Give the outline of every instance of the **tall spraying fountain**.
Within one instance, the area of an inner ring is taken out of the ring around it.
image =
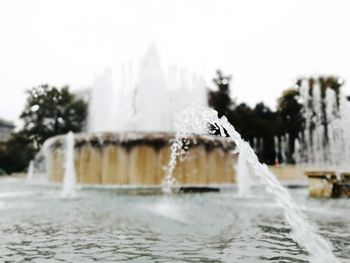
[[[207,104],[207,92],[203,78],[182,68],[164,66],[154,45],[151,45],[139,63],[129,62],[123,65],[113,74],[112,69],[107,69],[95,78],[95,82],[91,91],[89,110],[88,129],[87,133],[75,134],[75,146],[77,179],[78,183],[87,184],[158,185],[167,185],[165,166],[170,156],[170,143],[176,138],[174,123],[179,112],[188,107]],[[192,147],[189,153],[190,157],[174,169],[179,183],[188,185],[232,183],[235,181],[234,170],[232,164],[237,157],[229,151],[236,146],[223,138],[199,135],[188,140]],[[50,180],[60,182],[64,179],[62,165],[64,159],[62,155],[64,151],[62,142],[64,138],[57,136],[54,142],[50,144],[49,159],[49,174]]]
[[[247,157],[245,152],[240,152],[238,156],[238,160],[236,166],[236,172],[238,191],[238,195],[241,197],[246,197],[250,195],[251,193],[251,185],[250,172],[247,160]]]
[[[187,70],[175,67],[162,65],[158,52],[155,46],[151,45],[142,59],[140,63],[127,63],[122,65],[118,71],[113,75],[112,69],[107,69],[101,74],[96,77],[91,93],[89,112],[89,120],[88,128],[89,132],[117,132],[115,131],[168,132],[175,131],[174,124],[176,116],[182,109],[196,105],[207,105],[207,98],[204,79],[197,74],[188,72]]]
[[[350,157],[349,153],[350,145],[350,103],[341,90],[337,93],[328,86],[325,90],[321,90],[321,86],[316,79],[310,88],[308,81],[304,80],[301,85],[300,90],[301,100],[303,103],[303,113],[305,121],[305,127],[303,132],[294,144],[298,147],[295,153],[295,159],[301,164],[307,164],[308,167],[313,168],[344,170],[349,170],[350,166]]]
[[[64,175],[62,189],[62,197],[67,198],[74,198],[77,196],[76,187],[76,174],[74,160],[74,135],[72,132],[68,132],[66,136],[65,147],[65,152]]]
[[[290,224],[294,240],[309,253],[310,261],[314,263],[338,262],[332,252],[331,244],[317,233],[288,192],[268,169],[266,165],[260,163],[256,155],[248,143],[244,141],[225,117],[219,119],[216,112],[203,106],[194,108],[179,117],[180,122],[175,122],[177,111],[196,105],[206,105],[206,94],[202,80],[196,76],[190,76],[184,71],[171,68],[167,71],[163,69],[156,49],[151,46],[137,70],[134,64],[123,65],[120,78],[115,82],[112,77],[112,70],[107,70],[96,78],[91,95],[89,114],[89,133],[74,135],[70,133],[63,137],[59,136],[53,139],[49,146],[49,175],[52,181],[63,181],[62,197],[76,197],[76,183],[93,184],[161,185],[164,192],[169,193],[179,184],[202,185],[233,183],[237,177],[239,195],[243,197],[250,195],[250,172],[256,177],[269,193],[273,195],[277,204],[282,208],[286,221]],[[310,158],[313,162],[321,162],[326,156],[324,152],[320,153],[320,145],[324,143],[320,135],[325,131],[320,128],[313,131],[311,123],[307,123],[306,138],[307,149],[313,154]],[[337,123],[335,116],[334,125],[328,134],[334,134],[329,141],[334,145],[340,145],[339,136],[345,136],[344,123]],[[283,161],[287,160],[289,140],[287,135],[276,140]],[[315,92],[313,107],[317,110],[322,109],[319,94]],[[208,134],[208,128],[211,125],[218,128],[222,137]],[[233,168],[236,163],[238,154],[237,176],[234,176]],[[184,158],[182,162],[176,162],[184,154],[190,158]],[[317,123],[321,123],[321,117],[316,114]],[[257,147],[257,141],[252,143]],[[327,112],[332,112],[332,107]]]
[[[29,164],[27,175],[27,180],[31,180],[33,179],[34,171],[34,162],[32,159]]]

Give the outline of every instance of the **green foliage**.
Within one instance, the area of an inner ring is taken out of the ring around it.
[[[303,131],[304,127],[304,118],[302,112],[303,105],[299,102],[300,100],[300,94],[298,88],[291,88],[284,91],[281,96],[278,100],[277,111],[281,117],[282,125],[280,132],[280,134],[289,134],[289,148],[291,151],[291,153],[294,152],[294,141],[298,138],[299,134]],[[292,156],[287,156],[288,162],[292,162]]]
[[[79,132],[84,128],[87,114],[87,106],[85,102],[81,100],[77,100],[74,95],[70,93],[68,87],[64,87],[61,89],[47,85],[42,85],[27,91],[28,96],[25,108],[20,117],[24,122],[24,126],[23,131],[34,144],[38,150],[45,140],[53,136],[66,133],[70,131],[75,132]]]
[[[0,147],[0,167],[8,173],[19,172],[25,170],[30,160],[32,160],[36,153],[40,148],[46,139],[59,134],[64,134],[70,131],[79,132],[84,128],[87,114],[87,105],[84,101],[76,99],[74,95],[70,93],[68,87],[64,87],[60,89],[46,85],[42,85],[27,91],[28,96],[25,108],[20,117],[24,122],[24,126],[22,130],[13,134],[10,140]]]
[[[34,158],[35,152],[32,142],[28,138],[23,132],[19,132],[13,134],[10,139],[10,140],[6,142],[3,146],[0,151],[0,168],[4,170],[8,173],[19,172],[24,171],[28,165],[28,162]]]
[[[2,176],[6,175],[6,172],[0,168],[0,176]]]
[[[273,138],[275,134],[279,133],[281,129],[281,121],[278,113],[271,111],[267,106],[262,103],[258,103],[254,108],[250,108],[247,104],[243,103],[236,105],[230,96],[230,84],[231,76],[224,76],[218,69],[217,76],[213,80],[216,87],[216,91],[209,91],[208,98],[208,104],[218,112],[219,117],[225,115],[229,121],[241,135],[243,139],[251,142],[256,138],[263,138],[265,143],[263,152],[259,153],[260,160],[267,163],[273,163],[275,157],[274,152]],[[219,134],[218,130],[215,134]],[[210,128],[215,129],[215,126]]]
[[[237,105],[230,99],[230,76],[226,77],[219,71],[217,71],[217,77],[213,80],[216,87],[216,91],[209,91],[208,104],[218,112],[219,117],[225,115],[229,121],[241,135],[243,139],[253,142],[254,138],[262,138],[264,142],[263,151],[259,153],[260,160],[269,164],[275,163],[274,136],[280,136],[285,134],[289,134],[289,142],[290,156],[287,156],[289,162],[293,162],[292,154],[294,150],[294,141],[304,129],[305,123],[302,112],[303,107],[300,100],[299,88],[303,80],[308,83],[310,97],[313,93],[313,88],[317,82],[321,88],[321,95],[324,99],[326,93],[326,89],[331,87],[338,95],[343,82],[340,78],[332,76],[323,76],[316,78],[302,78],[297,80],[295,87],[285,90],[277,102],[277,110],[273,111],[262,103],[258,103],[253,109],[244,103]],[[322,106],[325,111],[325,104]],[[324,120],[326,126],[327,120]]]
[[[223,116],[223,115],[227,116],[231,110],[234,105],[234,103],[231,99],[230,94],[229,84],[231,79],[231,76],[224,76],[220,70],[217,70],[216,75],[217,73],[217,77],[213,79],[213,81],[216,87],[216,89],[212,91],[209,91],[208,102],[209,106],[215,109],[218,113],[219,117]]]
[[[260,161],[270,164],[274,162],[275,153],[274,152],[274,135],[279,134],[282,126],[281,119],[278,112],[274,112],[267,106],[264,103],[260,102],[254,108],[250,108],[249,106],[244,103],[240,104],[232,110],[230,116],[229,114],[228,119],[233,125],[236,129],[246,141],[252,142],[256,139],[262,138],[264,143],[263,147],[263,151],[257,153],[258,154]]]

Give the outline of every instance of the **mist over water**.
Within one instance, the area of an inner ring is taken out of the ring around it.
[[[204,79],[200,76],[185,69],[172,66],[166,66],[162,63],[156,47],[151,45],[144,56],[139,63],[125,63],[113,74],[112,69],[107,69],[96,77],[94,85],[91,92],[89,112],[88,127],[89,132],[114,131],[175,131],[174,124],[177,113],[185,108],[196,105],[207,105],[207,93]]]

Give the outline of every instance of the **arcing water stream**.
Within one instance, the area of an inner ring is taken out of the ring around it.
[[[219,129],[222,137],[228,135],[235,141],[238,153],[242,154],[246,157],[246,161],[261,183],[265,186],[266,190],[274,196],[277,203],[283,210],[285,218],[291,227],[294,240],[302,247],[305,248],[309,255],[310,262],[315,263],[333,263],[338,262],[333,253],[331,244],[316,232],[314,228],[295,202],[289,193],[269,170],[265,164],[260,163],[256,155],[250,145],[242,139],[240,135],[227,120],[226,117],[218,118],[217,112],[206,107],[197,107],[190,110],[184,111],[177,126],[180,135],[186,134],[189,135],[199,131],[200,133],[208,129],[209,124],[213,125]],[[178,135],[172,148],[171,158],[166,181],[171,182],[172,175],[176,162],[177,151],[181,148],[181,136]],[[167,189],[171,188],[168,184]]]

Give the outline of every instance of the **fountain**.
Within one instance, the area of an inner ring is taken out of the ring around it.
[[[62,197],[67,198],[75,198],[77,195],[76,190],[76,176],[74,160],[74,135],[72,132],[68,132],[66,136],[65,149],[65,154],[64,173],[63,184],[62,193]]]
[[[122,132],[117,133],[83,134],[75,134],[75,143],[74,152],[77,183],[85,185],[101,185],[161,186],[167,171],[167,166],[171,153],[170,146],[175,137],[173,133],[157,132]],[[197,135],[187,139],[191,146],[187,153],[187,157],[174,168],[177,181],[183,185],[200,185],[233,183],[235,179],[233,165],[236,159],[236,155],[232,154],[235,144],[227,139],[205,135]],[[62,182],[64,178],[65,151],[64,147],[66,136],[56,136],[52,142],[47,155],[48,163],[48,176],[50,181],[57,182]]]
[[[173,132],[176,114],[185,108],[197,105],[207,105],[207,98],[204,79],[197,74],[188,72],[184,69],[171,66],[165,68],[162,64],[157,50],[155,46],[151,45],[137,68],[136,63],[131,63],[121,66],[121,69],[113,76],[112,69],[106,69],[103,73],[96,77],[91,93],[91,100],[89,106],[89,116],[88,133],[105,132],[122,132],[126,131],[141,132]]]
[[[250,196],[251,192],[251,183],[249,166],[248,166],[246,153],[244,152],[240,152],[239,156],[238,154],[238,159],[236,167],[237,182],[238,190],[238,195],[241,197],[246,197]]]
[[[305,128],[303,132],[294,143],[296,147],[295,154],[295,158],[298,164],[304,166],[309,180],[309,186],[310,196],[319,197],[346,197],[350,196],[350,186],[348,186],[350,179],[350,158],[349,154],[350,144],[350,119],[348,113],[350,109],[350,103],[340,90],[338,94],[332,89],[328,87],[323,91],[318,80],[315,80],[313,86],[309,88],[307,80],[304,80],[300,88],[301,99],[303,102],[303,108],[305,123]]]
[[[44,147],[48,165],[47,170],[50,181],[63,183],[62,196],[66,198],[76,198],[76,184],[85,185],[127,185],[138,189],[144,187],[153,189],[153,185],[165,193],[177,192],[183,185],[200,187],[214,185],[238,183],[238,198],[245,200],[252,197],[250,172],[273,198],[278,206],[282,208],[285,220],[291,227],[293,240],[308,253],[310,261],[314,263],[337,262],[329,242],[318,234],[289,193],[274,176],[265,165],[260,163],[256,155],[248,143],[243,141],[239,135],[225,117],[219,119],[216,112],[204,106],[205,100],[204,92],[198,92],[201,81],[196,77],[189,77],[182,71],[170,69],[167,73],[163,72],[156,50],[152,46],[143,60],[137,75],[134,71],[134,65],[123,66],[121,82],[128,89],[114,88],[111,70],[107,70],[101,75],[97,77],[91,95],[88,133],[76,134],[71,133],[53,138]],[[282,161],[287,160],[289,139],[287,135],[278,139]],[[177,214],[182,210],[177,208],[169,218],[182,226],[190,223]],[[156,209],[146,208],[166,218],[169,214],[169,204],[166,211],[159,211],[160,204]],[[203,105],[184,112],[175,123],[176,113],[184,108],[190,108],[194,105]],[[208,126],[219,129],[221,136],[214,136],[208,132]],[[316,152],[315,144],[321,142],[313,137],[310,151]],[[322,154],[314,160],[321,161]],[[252,143],[257,147],[257,139]],[[138,76],[134,82],[134,76]],[[234,166],[237,172],[236,176]]]
[[[222,137],[224,137],[228,134],[236,145],[235,151],[238,152],[242,163],[240,169],[245,169],[245,177],[250,176],[246,168],[248,163],[261,183],[265,186],[266,190],[274,196],[276,201],[283,210],[286,220],[290,225],[293,231],[293,236],[300,246],[304,247],[309,254],[310,262],[320,263],[321,262],[338,262],[333,253],[330,243],[317,233],[296,203],[293,200],[289,193],[281,184],[269,170],[266,165],[260,163],[257,156],[247,142],[243,141],[240,135],[228,121],[225,117],[219,119],[216,111],[210,109],[205,107],[197,107],[189,111],[185,111],[180,119],[181,121],[178,126],[181,134],[187,134],[187,136],[193,134],[193,130],[203,131],[208,127],[208,123],[218,128]],[[175,140],[172,150],[179,151],[179,142]],[[174,167],[174,160],[170,160],[170,167]],[[182,137],[178,135],[178,141]],[[169,173],[168,178],[172,177]]]
[[[350,123],[349,115],[347,113],[350,107],[349,102],[340,90],[338,95],[334,90],[328,87],[323,92],[319,83],[315,80],[314,85],[310,88],[305,79],[300,88],[301,101],[303,101],[303,111],[305,122],[305,128],[303,132],[297,140],[301,148],[305,149],[305,154],[299,157],[303,163],[311,167],[315,167],[329,169],[336,169],[345,170],[349,168],[349,163],[350,159],[348,151],[350,144],[350,130],[347,128]],[[337,156],[342,156],[342,158],[334,158]]]
[[[304,121],[304,128],[294,141],[294,152],[292,153],[289,148],[291,144],[288,133],[279,137],[275,137],[276,164],[283,163],[288,163],[291,157],[296,165],[291,167],[295,174],[304,174],[308,177],[309,187],[309,195],[313,197],[350,197],[350,158],[349,154],[350,140],[350,119],[348,113],[350,109],[350,103],[340,89],[336,92],[332,87],[322,84],[322,78],[317,79],[304,79],[299,86],[300,100],[302,104],[302,110]],[[342,80],[338,80],[339,87],[342,83]]]
[[[31,180],[33,179],[34,169],[34,162],[32,159],[29,164],[27,175],[27,180]]]
[[[88,132],[75,135],[75,145],[74,149],[76,177],[79,184],[142,185],[166,186],[167,163],[171,152],[169,148],[172,140],[176,139],[174,123],[178,112],[185,108],[197,105],[206,105],[207,101],[204,81],[200,76],[175,67],[163,67],[155,45],[151,45],[137,68],[137,63],[128,63],[121,66],[120,74],[114,75],[110,69],[105,70],[102,74],[96,77],[91,93],[89,108]],[[197,135],[186,140],[192,146],[188,153],[188,157],[175,168],[176,179],[180,184],[201,186],[211,184],[229,184],[235,182],[235,173],[233,165],[237,156],[230,153],[231,149],[235,147],[234,143],[224,138]],[[65,177],[64,165],[64,136],[57,136],[51,140],[48,153],[48,172],[50,180],[56,182],[62,182]]]

